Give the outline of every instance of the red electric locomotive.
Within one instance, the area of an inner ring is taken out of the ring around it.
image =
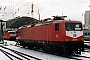
[[[16,40],[16,31],[11,30],[9,31],[5,31],[4,34],[4,39],[12,40]]]
[[[83,34],[82,23],[79,21],[68,20],[64,20],[64,18],[67,16],[53,16],[55,17],[51,20],[48,20],[46,19],[40,23],[40,22],[36,24],[32,24],[27,26],[27,27],[20,28],[18,34],[18,40],[20,43],[20,45],[24,47],[27,46],[30,48],[36,47],[37,48],[41,48],[45,51],[49,52],[50,51],[57,51],[61,53],[70,54],[68,53],[73,54],[73,53],[76,54],[80,54],[82,50],[83,51],[84,49],[83,48],[84,44],[83,39]]]

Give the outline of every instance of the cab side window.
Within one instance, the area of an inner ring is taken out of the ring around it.
[[[55,31],[59,31],[59,23],[56,23],[55,26]]]

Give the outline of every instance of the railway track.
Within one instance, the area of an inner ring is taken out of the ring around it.
[[[74,55],[76,56],[61,56],[67,58],[68,58],[68,60],[72,59],[75,60],[86,60],[86,59],[90,60],[90,57],[84,56]]]
[[[28,55],[24,53],[3,46],[0,46],[0,51],[3,52],[7,57],[10,58],[10,60],[18,59],[18,60],[42,60],[42,59],[33,56]],[[11,51],[13,54],[11,54]],[[7,50],[9,50],[7,51]],[[8,51],[10,51],[8,52]],[[10,53],[9,53],[10,52]]]

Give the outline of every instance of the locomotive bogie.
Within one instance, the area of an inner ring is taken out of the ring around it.
[[[41,49],[45,52],[50,53],[54,52],[53,53],[66,54],[80,54],[82,50],[83,51],[84,51],[83,46],[84,48],[84,44],[83,41],[73,42],[54,42],[40,41],[33,41],[33,42],[29,40],[25,41],[27,40],[20,41],[22,40],[19,40],[21,46],[26,47],[26,46],[31,49]]]

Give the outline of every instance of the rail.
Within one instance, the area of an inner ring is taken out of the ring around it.
[[[42,59],[32,56],[29,55],[18,51],[16,51],[12,49],[2,46],[0,46],[2,48],[9,50],[14,53],[24,58],[24,59],[31,60],[31,58],[35,59],[36,60],[42,60]],[[23,59],[11,54],[1,49],[0,50],[2,52],[8,57],[12,60],[13,59],[9,56],[10,55],[20,60],[24,60]],[[7,54],[8,54],[8,55],[7,55]]]

